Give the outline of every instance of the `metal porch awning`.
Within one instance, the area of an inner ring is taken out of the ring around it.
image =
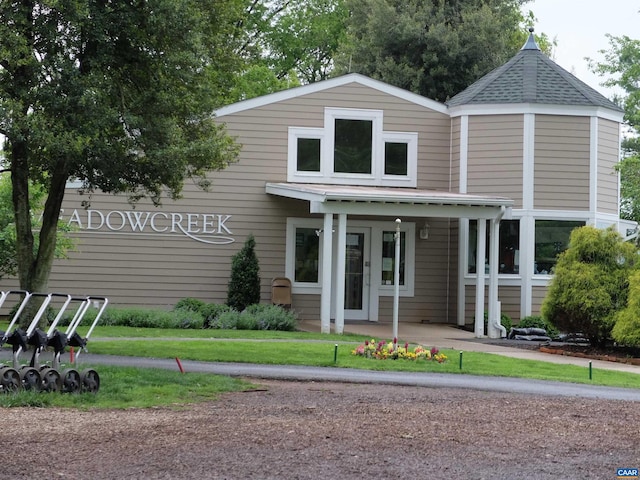
[[[512,199],[504,197],[466,194],[407,188],[360,186],[292,183],[266,183],[266,193],[283,197],[309,201],[310,205],[310,213],[325,213],[359,215],[411,216],[416,217],[488,219],[494,218],[503,210],[505,219],[511,218]]]

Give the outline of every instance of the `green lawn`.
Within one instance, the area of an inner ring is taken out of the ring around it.
[[[166,358],[179,358],[185,360],[220,362],[229,362],[357,368],[370,370],[455,373],[526,378],[636,388],[640,388],[640,374],[627,373],[593,368],[591,380],[587,366],[562,365],[546,362],[518,359],[492,354],[473,352],[464,352],[461,370],[459,351],[442,350],[448,357],[448,362],[441,364],[432,361],[386,360],[368,359],[351,354],[357,343],[338,343],[337,357],[334,363],[336,341],[273,340],[257,339],[251,340],[203,339],[183,340],[156,339],[138,340],[125,339],[91,342],[88,348],[91,353]]]
[[[518,359],[479,352],[463,352],[461,369],[459,351],[442,350],[448,357],[447,362],[369,359],[353,355],[351,351],[368,337],[353,335],[325,335],[317,333],[295,332],[218,330],[172,330],[98,326],[93,333],[88,346],[90,353],[168,358],[178,358],[183,360],[317,366],[335,368],[353,368],[383,371],[431,372],[526,378],[633,388],[640,388],[640,375],[593,368],[590,379],[587,360],[584,367]],[[177,363],[175,371],[104,366],[95,367],[101,378],[101,388],[97,395],[85,394],[77,395],[20,393],[0,395],[0,406],[55,406],[85,408],[114,408],[147,407],[157,405],[178,406],[191,402],[215,399],[220,392],[250,389],[251,385],[239,380],[217,375],[178,372]],[[0,322],[0,330],[7,327]]]

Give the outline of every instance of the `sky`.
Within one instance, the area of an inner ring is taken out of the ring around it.
[[[524,11],[532,10],[538,21],[535,27],[537,33],[545,33],[551,39],[556,39],[558,43],[551,58],[562,67],[609,98],[616,92],[601,86],[603,79],[590,71],[585,57],[589,57],[597,61],[605,58],[599,51],[609,49],[609,43],[606,34],[617,36],[626,35],[634,39],[640,39],[640,0],[533,0],[523,6]]]

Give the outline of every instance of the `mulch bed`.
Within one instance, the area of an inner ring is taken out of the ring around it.
[[[560,345],[543,345],[539,346],[538,350],[544,353],[563,355],[589,359],[622,363],[640,366],[640,353],[637,348],[633,348],[612,346],[602,348],[598,348],[587,345],[582,345],[562,344]]]
[[[597,347],[584,343],[563,342],[553,341],[549,342],[531,341],[508,339],[484,339],[475,341],[483,341],[487,343],[508,347],[519,348],[529,350],[536,350],[544,353],[562,355],[590,359],[622,363],[640,366],[640,348],[634,347],[623,347],[611,344],[604,347]]]

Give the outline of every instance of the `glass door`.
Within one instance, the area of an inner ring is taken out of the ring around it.
[[[370,229],[364,228],[359,229],[349,228],[346,234],[345,284],[344,299],[345,319],[359,319],[364,320],[368,319],[369,307],[369,282],[370,260],[369,255],[370,233]]]

